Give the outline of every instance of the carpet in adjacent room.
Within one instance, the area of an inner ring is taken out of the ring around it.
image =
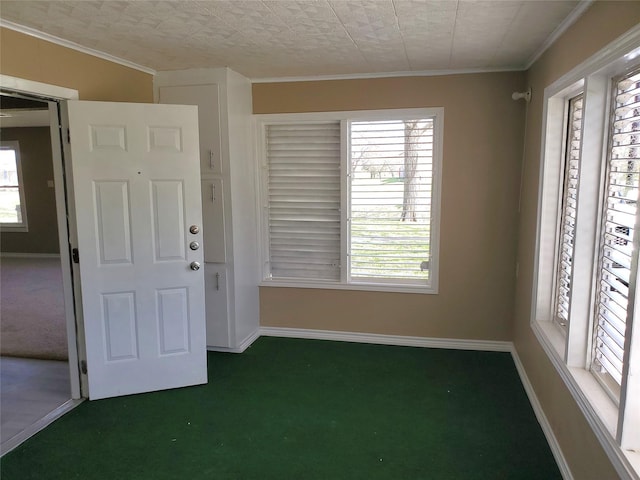
[[[52,360],[68,360],[66,323],[60,258],[36,257],[1,257],[0,262],[0,351],[1,355]]]

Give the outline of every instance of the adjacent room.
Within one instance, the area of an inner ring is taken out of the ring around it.
[[[65,381],[48,381],[42,392],[64,384],[68,396],[37,420],[27,420],[20,441],[3,450],[0,466],[3,478],[397,478],[640,479],[640,330],[635,312],[640,236],[637,232],[640,183],[640,1],[347,0],[59,1],[2,0],[0,7],[0,83],[3,118],[42,102],[48,117],[36,127],[1,127],[2,152],[20,147],[13,180],[3,158],[3,195],[14,199],[1,223],[2,428],[12,420],[5,410],[5,358],[28,357],[64,365]],[[21,276],[31,290],[14,286]],[[33,340],[15,338],[22,328]],[[45,399],[43,392],[22,403]],[[50,222],[38,231],[38,217]]]
[[[2,453],[18,442],[25,430],[71,399],[64,300],[62,293],[62,273],[53,180],[53,162],[51,148],[48,104],[4,95],[0,99],[0,146],[3,183],[0,244],[0,316],[1,320],[0,343],[0,411],[1,421],[0,436]]]

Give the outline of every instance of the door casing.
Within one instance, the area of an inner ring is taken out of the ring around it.
[[[52,155],[58,232],[60,248],[60,258],[62,269],[62,277],[69,362],[71,395],[72,399],[78,399],[86,397],[87,388],[86,375],[82,375],[80,365],[86,359],[84,342],[83,323],[81,318],[76,318],[76,311],[81,312],[74,304],[75,299],[74,288],[79,291],[77,281],[74,286],[69,247],[70,240],[77,236],[75,221],[75,217],[67,200],[64,173],[64,161],[62,152],[61,135],[62,129],[59,113],[59,102],[65,100],[76,100],[80,97],[76,90],[0,74],[0,87],[4,91],[27,95],[48,103],[49,109]]]

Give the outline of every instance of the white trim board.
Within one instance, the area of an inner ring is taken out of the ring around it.
[[[24,430],[2,443],[0,457],[1,457],[8,453],[30,438],[34,436],[39,432],[70,411],[82,403],[85,399],[70,399],[42,418],[36,421]]]
[[[0,252],[0,258],[60,258],[60,253],[29,253],[7,252]]]
[[[525,70],[520,66],[511,66],[500,68],[478,68],[411,71],[380,72],[370,73],[338,74],[299,76],[277,77],[259,77],[251,78],[251,83],[277,83],[300,82],[316,81],[339,80],[348,80],[386,78],[413,77],[444,76],[470,74],[491,73],[512,72]]]
[[[517,371],[536,417],[541,427],[564,480],[573,480],[573,476],[559,444],[554,434],[550,424],[535,393],[535,391],[527,375],[524,367],[514,346],[512,346],[511,354]]]
[[[238,347],[225,347],[207,346],[207,351],[219,352],[226,353],[242,353],[254,343],[260,336],[260,332],[261,331],[257,330],[252,333],[240,343]]]
[[[436,338],[389,335],[321,330],[269,327],[260,327],[260,336],[267,336],[293,338],[326,340],[387,345],[466,350],[511,352],[513,347],[512,342],[502,341],[494,341]]]
[[[7,89],[19,93],[24,93],[28,95],[40,97],[44,102],[46,98],[58,100],[63,99],[70,99],[75,100],[79,99],[79,92],[74,89],[20,78],[2,74],[0,74],[0,88]],[[0,26],[2,25],[0,18]]]
[[[143,66],[98,50],[83,46],[74,42],[25,26],[9,21],[0,18],[0,27],[6,28],[27,35],[89,55],[134,69],[148,74],[155,75],[156,71],[149,67]]]
[[[609,430],[592,405],[590,400],[585,394],[583,388],[574,377],[571,371],[560,357],[538,323],[532,324],[532,329],[541,346],[573,398],[610,461],[621,479],[637,479],[633,465],[617,444]],[[593,379],[589,374],[587,378]],[[575,371],[580,369],[572,369]]]
[[[551,47],[558,39],[562,35],[590,8],[594,0],[581,0],[579,3],[533,54],[526,63],[523,70],[529,70],[534,63],[545,53],[547,49]]]

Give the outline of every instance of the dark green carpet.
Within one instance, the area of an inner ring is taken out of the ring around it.
[[[534,415],[509,354],[383,346],[322,341],[269,338],[261,338],[242,355],[209,353],[209,385],[91,402],[86,402],[1,459],[1,480],[54,479],[304,479],[558,479],[562,478]]]

